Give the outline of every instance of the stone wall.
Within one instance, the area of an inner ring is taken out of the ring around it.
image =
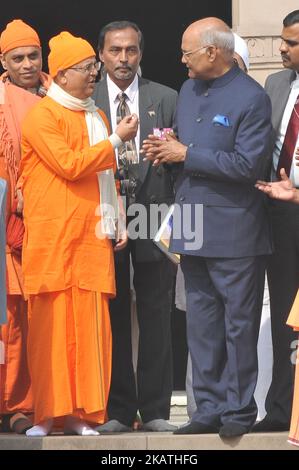
[[[279,50],[280,42],[280,36],[282,29],[282,19],[290,12],[299,8],[299,3],[295,0],[258,0],[232,0],[232,16],[233,30],[246,40],[250,54],[250,75],[263,85],[267,76],[271,73],[282,69],[280,54]]]

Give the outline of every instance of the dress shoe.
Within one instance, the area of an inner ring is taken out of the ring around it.
[[[253,427],[251,431],[252,432],[256,433],[263,432],[279,432],[288,431],[290,427],[290,423],[283,423],[278,421],[272,420],[271,420],[266,417],[262,420],[256,423]]]
[[[102,425],[95,427],[95,430],[99,432],[100,434],[105,433],[117,433],[132,432],[132,428],[128,426],[123,424],[117,420],[111,420],[106,423]]]
[[[166,420],[162,419],[155,419],[145,423],[141,426],[141,430],[143,431],[158,432],[171,432],[176,430],[177,428],[178,427],[168,423]]]
[[[191,421],[175,430],[173,434],[208,434],[217,433],[218,429],[214,426],[194,421]]]
[[[247,433],[249,432],[248,428],[238,423],[231,422],[227,422],[229,423],[225,423],[220,429],[219,432],[219,436],[223,438],[237,437]]]

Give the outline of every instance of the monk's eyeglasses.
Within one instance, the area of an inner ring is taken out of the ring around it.
[[[67,69],[75,70],[85,74],[90,73],[92,73],[95,69],[97,73],[100,71],[101,67],[101,62],[92,62],[83,67],[70,67]]]

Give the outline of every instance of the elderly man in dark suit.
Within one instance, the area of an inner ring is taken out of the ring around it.
[[[189,78],[183,85],[178,99],[177,118],[179,142],[170,136],[160,142],[152,136],[144,142],[143,149],[146,155],[154,164],[176,162],[180,163],[181,171],[177,181],[176,208],[174,215],[172,250],[181,254],[181,265],[185,276],[187,307],[187,338],[193,366],[193,388],[197,409],[189,423],[175,431],[176,434],[194,434],[219,432],[220,437],[234,437],[250,431],[257,414],[257,407],[253,396],[257,378],[257,341],[262,305],[265,269],[265,256],[271,252],[270,234],[263,196],[254,187],[255,180],[263,174],[271,130],[271,110],[270,101],[263,89],[233,62],[234,42],[233,35],[228,26],[218,18],[205,18],[190,25],[182,36],[182,62],[187,65]],[[202,237],[197,236],[202,230]]]
[[[169,417],[172,388],[172,359],[170,319],[174,278],[174,270],[172,264],[154,244],[148,232],[145,238],[130,239],[127,247],[121,252],[116,253],[116,266],[117,298],[111,302],[110,308],[113,339],[113,361],[112,380],[108,408],[109,421],[98,428],[100,432],[125,432],[130,431],[139,409],[144,431],[170,431],[175,428],[166,421]],[[149,207],[154,204],[172,203],[174,196],[171,171],[165,167],[157,168],[139,156],[140,142],[153,132],[153,128],[172,128],[177,98],[176,91],[138,76],[137,72],[142,57],[143,47],[143,35],[136,24],[128,21],[118,21],[106,25],[101,31],[99,37],[99,56],[105,68],[105,76],[97,85],[94,97],[97,105],[104,110],[109,119],[113,130],[117,121],[118,110],[123,99],[128,110],[137,114],[140,121],[140,129],[133,144],[136,148],[132,161],[125,164],[118,151],[118,169],[122,194],[126,196],[128,204],[137,203],[146,208],[146,220],[142,223],[150,228]],[[139,344],[137,370],[137,385],[135,381],[132,358],[131,323],[130,312],[130,255],[134,270],[134,287],[136,292],[137,314],[139,329]],[[132,222],[133,215],[127,218]]]
[[[295,346],[294,341],[298,334],[285,324],[299,286],[299,207],[289,202],[273,200],[269,204],[273,234],[274,252],[268,261],[267,272],[270,297],[272,338],[273,348],[273,362],[272,381],[266,399],[266,417],[254,426],[254,432],[285,431],[289,429],[290,424],[294,378],[294,367],[291,361],[291,356]],[[267,79],[265,88],[271,100],[272,106],[273,142],[273,151],[271,161],[271,171],[265,176],[272,181],[280,180],[279,172],[280,168],[284,167],[294,186],[299,188],[299,178],[293,156],[299,131],[299,32],[299,9],[287,14],[283,21],[280,50],[283,66],[287,69],[271,75]]]

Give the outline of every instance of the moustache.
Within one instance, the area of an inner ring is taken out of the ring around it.
[[[132,71],[132,68],[130,66],[126,65],[122,65],[115,68],[117,69],[114,70],[124,69],[128,69],[126,70]]]
[[[289,56],[285,54],[281,54],[281,58],[284,59],[289,60]]]
[[[38,71],[37,69],[33,68],[29,68],[20,73],[24,74],[33,73],[37,73]]]

